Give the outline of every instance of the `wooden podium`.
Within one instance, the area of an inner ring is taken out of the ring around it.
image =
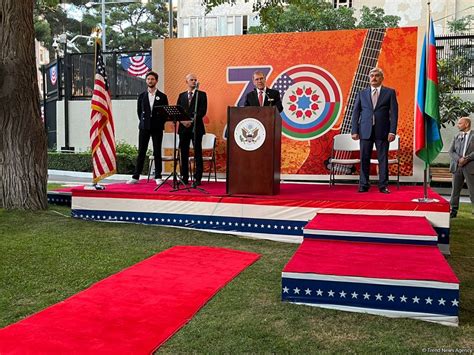
[[[228,107],[228,122],[227,157],[226,190],[228,194],[274,195],[279,193],[280,189],[281,143],[281,118],[276,107]]]

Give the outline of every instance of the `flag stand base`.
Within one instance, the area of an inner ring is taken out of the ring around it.
[[[438,199],[428,198],[415,198],[417,199],[413,199],[412,202],[427,203],[436,203],[440,201]]]
[[[84,186],[84,190],[104,190],[106,189],[105,185],[95,184],[91,184],[93,185],[86,185]]]

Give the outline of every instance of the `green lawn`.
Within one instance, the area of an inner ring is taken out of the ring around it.
[[[261,253],[262,257],[223,289],[184,327],[161,348],[159,352],[176,353],[239,353],[243,352],[288,353],[348,352],[363,353],[410,353],[421,352],[423,348],[467,348],[474,350],[474,222],[469,206],[464,205],[451,226],[451,255],[448,260],[461,281],[460,326],[456,328],[407,319],[391,319],[383,317],[334,311],[282,303],[280,299],[281,270],[296,250],[297,245],[249,239],[226,235],[152,226],[111,223],[90,222],[69,218],[70,208],[52,206],[45,212],[0,211],[0,328],[70,296],[98,281],[156,253],[176,245],[211,245]]]

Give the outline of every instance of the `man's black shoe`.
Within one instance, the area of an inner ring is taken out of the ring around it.
[[[378,190],[382,193],[389,194],[390,192],[390,190],[386,187],[382,187],[384,188],[381,188]]]
[[[457,216],[457,212],[451,212],[450,214],[450,218],[456,218]]]
[[[182,180],[185,185],[188,185],[189,183],[189,181],[187,180]]]
[[[360,193],[364,193],[369,191],[369,188],[367,187],[359,187],[359,188],[358,192]]]
[[[192,185],[193,188],[194,186],[194,188],[201,185],[201,181],[194,181]]]

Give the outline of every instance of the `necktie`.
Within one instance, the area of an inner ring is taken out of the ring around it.
[[[372,100],[373,108],[375,108],[378,98],[378,93],[377,89],[373,89],[372,96]]]
[[[189,91],[188,94],[188,105],[190,105],[192,100],[193,95],[192,91]]]
[[[463,156],[464,156],[464,144],[465,146],[464,142],[466,134],[466,132],[465,134],[464,132],[460,134],[460,155]]]
[[[375,108],[378,98],[378,93],[377,89],[373,89],[372,94],[372,100],[373,108]],[[373,120],[372,125],[375,125],[375,115],[373,115]]]
[[[263,91],[261,90],[260,89],[258,97],[260,107],[261,106],[263,106]]]

